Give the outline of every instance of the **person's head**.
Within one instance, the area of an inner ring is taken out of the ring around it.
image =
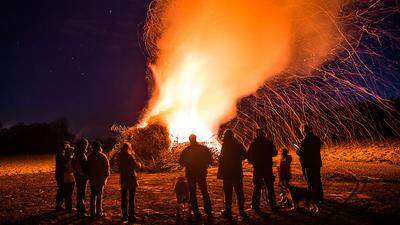
[[[260,138],[261,137],[265,137],[265,133],[263,129],[259,128],[256,130],[256,137]]]
[[[178,177],[178,182],[180,183],[184,183],[185,182],[185,178],[183,176],[179,176],[181,177]]]
[[[60,148],[64,151],[71,146],[69,141],[64,141],[61,146],[63,146]]]
[[[195,134],[191,134],[189,137],[190,144],[196,144],[197,142],[197,138]]]
[[[282,156],[287,156],[288,155],[288,151],[285,147],[283,150],[282,148]]]
[[[73,147],[69,147],[65,149],[65,157],[67,158],[71,158],[73,155],[74,148]]]
[[[93,152],[100,152],[102,151],[102,147],[100,142],[96,141],[92,143],[92,148]]]
[[[89,145],[89,141],[85,138],[82,138],[78,141],[77,146],[77,150],[75,151],[79,152],[86,153]]]
[[[311,133],[312,132],[310,126],[307,124],[303,124],[300,128],[302,135],[305,136]]]
[[[227,129],[224,134],[224,138],[223,136],[224,142],[227,141],[232,141],[234,138],[234,134],[232,130],[228,129]]]
[[[64,141],[59,144],[59,148],[57,150],[57,154],[59,154],[64,155],[66,150],[66,149],[70,147],[70,143],[68,141]]]
[[[126,142],[124,142],[121,149],[121,152],[126,153],[131,153],[131,148],[132,148],[130,143]]]

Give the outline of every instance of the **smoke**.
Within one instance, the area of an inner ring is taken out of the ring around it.
[[[184,141],[190,133],[196,133],[201,140],[207,140],[216,132],[221,124],[235,117],[237,102],[242,98],[253,93],[272,77],[288,73],[298,76],[306,76],[334,53],[342,41],[335,19],[338,15],[342,3],[338,1],[308,0],[233,0],[156,0],[150,6],[145,31],[146,46],[150,55],[149,62],[153,83],[153,94],[146,113],[143,119],[145,123],[153,119],[164,122],[169,128],[171,134]]]

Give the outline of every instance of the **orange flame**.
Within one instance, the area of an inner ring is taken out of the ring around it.
[[[153,62],[150,66],[154,80],[155,87],[148,111],[143,120],[145,122],[155,117],[166,123],[172,135],[180,141],[187,141],[188,136],[193,133],[197,135],[200,141],[207,141],[216,133],[220,125],[236,116],[236,103],[243,97],[253,93],[268,79],[281,72],[291,63],[298,60],[291,60],[291,55],[304,56],[293,50],[298,44],[296,40],[297,11],[301,1],[280,1],[268,0],[260,1],[238,0],[171,0],[169,1],[155,1],[150,8],[147,24],[146,43],[153,57]],[[310,55],[325,56],[330,46],[329,41],[324,40],[319,43],[313,40],[315,50],[311,51]],[[318,25],[312,26],[308,25],[301,38],[318,34]],[[314,22],[324,27],[327,19]],[[328,31],[323,35],[329,35]]]

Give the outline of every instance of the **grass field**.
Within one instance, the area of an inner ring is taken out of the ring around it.
[[[380,143],[326,147],[323,151],[324,166],[322,172],[326,201],[319,213],[315,215],[304,210],[291,211],[287,208],[282,208],[278,213],[272,213],[264,201],[261,208],[266,212],[266,216],[260,216],[248,210],[249,218],[244,220],[237,215],[236,203],[234,200],[234,209],[235,221],[228,221],[220,215],[223,205],[222,181],[216,179],[216,167],[209,168],[208,180],[215,217],[214,224],[384,224],[398,224],[400,217],[400,166],[399,141],[388,141]],[[0,224],[7,224],[11,223],[20,224],[86,224],[90,221],[76,219],[74,213],[57,213],[53,212],[55,192],[54,167],[53,156],[7,157],[2,157],[0,163]],[[140,173],[139,180],[140,186],[136,195],[138,224],[182,224],[189,223],[188,217],[178,222],[175,215],[176,209],[174,194],[172,190],[175,181],[178,176],[182,175],[182,171],[152,174]],[[107,184],[105,193],[104,210],[107,215],[104,219],[93,222],[97,224],[121,224],[119,204],[119,174],[113,173]],[[294,160],[292,169],[293,177],[292,184],[299,186],[306,186],[302,176],[297,156],[292,153]],[[251,177],[251,168],[246,162],[245,169],[245,186],[246,208],[250,208],[250,201],[252,188]]]

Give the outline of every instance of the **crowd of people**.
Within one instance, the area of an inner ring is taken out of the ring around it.
[[[246,217],[243,178],[243,171],[242,162],[247,159],[253,167],[253,192],[251,202],[251,207],[256,213],[261,213],[260,204],[262,190],[265,190],[266,200],[273,212],[278,210],[274,186],[273,157],[277,156],[278,150],[262,129],[258,129],[255,137],[247,150],[235,137],[234,133],[230,130],[226,130],[224,134],[218,164],[217,178],[223,180],[223,185],[225,209],[221,213],[227,217],[232,217],[232,198],[234,190],[236,194],[239,213],[242,217]],[[89,143],[87,139],[81,139],[74,149],[67,141],[56,156],[56,179],[58,188],[56,198],[56,210],[64,210],[63,205],[64,203],[66,210],[72,211],[72,195],[76,183],[76,202],[77,216],[81,218],[89,216],[93,219],[103,217],[102,203],[104,187],[110,174],[110,166],[108,158],[104,153],[99,142],[91,143],[91,153],[88,154]],[[211,151],[208,147],[197,142],[196,136],[192,134],[189,138],[190,144],[180,153],[179,164],[185,168],[185,178],[180,176],[175,185],[175,192],[179,206],[178,215],[182,212],[182,206],[189,204],[189,213],[193,212],[195,218],[200,219],[201,215],[198,205],[196,194],[198,186],[202,195],[204,210],[209,221],[213,218],[212,202],[207,188],[207,170],[214,160]],[[299,145],[293,145],[300,159],[303,175],[308,185],[307,192],[310,196],[309,200],[320,206],[323,201],[323,192],[320,173],[322,165],[320,150],[321,146],[321,141],[312,131],[310,127],[306,125],[301,128],[303,137]],[[131,222],[135,222],[135,196],[138,185],[136,171],[141,168],[141,164],[137,159],[130,143],[124,143],[116,159],[120,174],[121,198],[121,206],[122,218]],[[282,202],[292,201],[292,207],[297,207],[293,203],[297,195],[295,187],[290,186],[292,157],[287,149],[282,149],[278,172],[280,193]],[[90,206],[89,215],[87,215],[84,202],[87,183],[89,183],[90,191]]]

